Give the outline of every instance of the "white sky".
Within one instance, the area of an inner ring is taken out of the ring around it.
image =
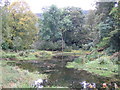
[[[43,7],[47,7],[52,5],[53,4],[57,6],[59,8],[70,6],[80,7],[81,8],[85,10],[94,9],[93,3],[94,5],[95,0],[23,0],[26,1],[28,3],[31,9],[34,13],[39,13],[43,11],[41,10]],[[9,0],[12,1],[17,1],[15,0]]]

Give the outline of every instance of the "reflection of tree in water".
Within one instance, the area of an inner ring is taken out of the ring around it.
[[[36,67],[34,64],[30,63],[24,63],[26,62],[22,63],[15,64],[17,65],[21,68],[27,70],[31,72],[36,71],[39,69],[37,68]]]
[[[30,62],[31,61],[28,62],[26,61],[18,63],[15,64],[21,68],[28,70],[32,72],[34,71],[38,71],[40,73],[47,74],[48,76],[48,80],[47,85],[50,86],[58,86],[69,87],[74,88],[78,87],[76,88],[80,88],[83,87],[79,84],[84,81],[91,83],[97,83],[95,84],[99,86],[97,87],[101,87],[102,85],[102,83],[109,82],[110,82],[110,78],[102,77],[95,75],[92,74],[87,72],[88,71],[83,70],[69,69],[65,67],[66,63],[65,65],[66,61],[64,60],[61,62],[59,61],[58,63],[57,59],[52,59],[54,60],[37,61],[32,61]],[[63,66],[61,66],[61,63],[62,63]],[[65,61],[64,63],[62,62]]]

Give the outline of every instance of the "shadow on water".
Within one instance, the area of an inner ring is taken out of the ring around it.
[[[75,60],[72,58],[66,58],[62,60],[60,59],[54,58],[50,60],[39,61],[41,60],[27,61],[12,62],[14,63],[10,62],[8,62],[8,65],[13,65],[18,66],[23,69],[30,71],[30,72],[37,71],[40,73],[45,74],[47,74],[49,78],[48,79],[48,85],[50,86],[54,86],[69,87],[79,87],[80,82],[85,81],[93,83],[93,82],[95,83],[99,83],[108,82],[110,79],[111,78],[101,77],[97,75],[94,75],[84,70],[80,70],[72,69],[72,68],[70,69],[65,67],[66,63]]]

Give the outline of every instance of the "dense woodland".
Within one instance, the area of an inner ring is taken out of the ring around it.
[[[99,49],[104,49],[111,53],[115,52],[120,50],[120,24],[119,16],[120,12],[120,2],[96,2],[96,9],[94,10],[88,10],[86,14],[81,8],[75,7],[57,8],[57,6],[53,5],[47,8],[44,8],[42,13],[40,17],[38,17],[33,13],[31,11],[29,7],[26,2],[21,1],[19,2],[15,2],[11,3],[7,1],[6,3],[5,1],[3,6],[1,6],[2,12],[2,43],[1,45],[3,50],[23,50],[32,48],[46,50],[59,50],[59,51],[63,49],[66,50],[76,49],[77,50],[81,48],[87,49],[87,50],[91,48],[91,47],[95,47]]]
[[[10,2],[9,0],[5,0],[5,2],[0,2],[1,15],[0,16],[0,28],[2,36],[0,40],[2,49],[0,53],[2,55],[1,62],[4,64],[0,64],[0,69],[6,72],[2,73],[7,77],[3,77],[3,83],[0,82],[0,84],[3,84],[3,87],[21,87],[25,88],[32,87],[31,82],[36,79],[42,78],[46,78],[48,76],[42,73],[38,75],[38,74],[20,69],[18,69],[17,64],[13,66],[8,65],[8,63],[15,64],[13,63],[18,63],[22,65],[26,65],[23,68],[28,70],[30,69],[34,71],[41,69],[41,67],[46,69],[46,71],[51,71],[52,69],[49,70],[50,67],[57,69],[55,66],[63,64],[66,72],[61,71],[57,70],[57,74],[63,73],[67,73],[68,68],[73,68],[89,72],[93,74],[97,74],[96,77],[99,75],[105,77],[112,77],[111,81],[109,80],[108,84],[113,80],[118,82],[118,86],[120,87],[119,83],[120,81],[116,79],[115,75],[119,75],[119,67],[120,61],[119,63],[120,49],[120,1],[116,2],[96,2],[95,6],[97,7],[93,10],[83,10],[78,7],[72,7],[58,8],[55,4],[48,7],[42,9],[42,13],[37,14],[32,12],[28,4],[24,1]],[[33,60],[32,63],[34,64],[26,63],[25,64],[26,60]],[[69,61],[65,61],[63,57],[67,57]],[[57,87],[57,83],[52,86],[47,87]],[[48,61],[44,61],[44,58],[51,59]],[[57,61],[57,57],[59,60],[61,57],[61,61]],[[21,61],[24,61],[24,63],[21,64]],[[36,66],[31,66],[39,64]],[[50,63],[53,62],[53,64]],[[59,81],[58,84],[59,86]]]
[[[82,9],[76,7],[58,8],[54,5],[51,6],[43,9],[43,12],[40,18],[39,18],[34,14],[30,11],[30,9],[27,4],[28,3],[22,2],[15,2],[11,4],[9,3],[11,2],[5,2],[4,6],[1,7],[2,9],[2,49],[7,50],[7,49],[20,50],[32,48],[33,45],[35,47],[33,48],[48,50],[61,50],[62,46],[61,44],[63,43],[63,48],[65,49],[69,48],[73,49],[77,49],[85,47],[89,47],[94,46],[111,49],[113,53],[114,52],[120,49],[119,35],[120,35],[119,29],[120,23],[119,16],[119,12],[120,6],[119,8],[119,3],[111,2],[97,2],[96,5],[96,10],[89,10],[87,14],[84,14]]]

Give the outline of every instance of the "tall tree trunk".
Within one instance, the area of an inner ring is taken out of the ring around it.
[[[62,63],[63,61],[63,31],[62,33]]]

